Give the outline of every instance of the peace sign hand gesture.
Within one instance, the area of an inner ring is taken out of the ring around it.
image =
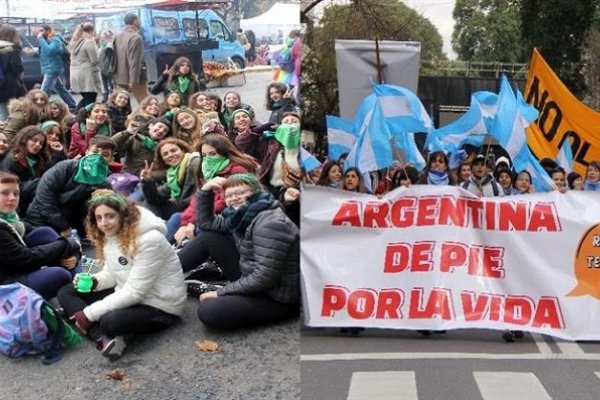
[[[153,162],[149,164],[147,160],[145,160],[144,163],[145,165],[143,169],[141,170],[140,175],[140,179],[143,181],[148,181],[152,180],[152,175],[151,177],[152,170],[154,166],[154,162]]]

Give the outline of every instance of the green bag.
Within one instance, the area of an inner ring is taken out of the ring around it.
[[[82,338],[76,330],[62,318],[58,317],[63,327],[63,336],[62,341],[64,345],[69,346],[73,346],[81,344],[84,340]],[[57,318],[48,305],[44,304],[41,309],[41,317],[44,322],[48,328],[48,330],[52,332],[56,332],[57,328]]]

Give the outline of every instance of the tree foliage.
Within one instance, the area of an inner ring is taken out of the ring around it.
[[[522,25],[522,36],[529,55],[535,46],[544,58],[572,92],[577,95],[582,96],[586,90],[585,78],[583,74],[584,64],[585,42],[594,21],[594,16],[600,0],[537,0],[520,0]]]
[[[456,23],[452,38],[453,48],[461,61],[527,62],[529,56],[522,45],[519,6],[515,1],[507,0],[457,0],[453,12],[453,17]]]
[[[318,27],[314,27],[309,20],[305,43],[309,49],[303,58],[302,89],[304,101],[303,108],[303,124],[306,128],[322,134],[326,131],[325,116],[329,114],[339,115],[339,105],[334,43],[334,39],[363,39],[374,40],[421,41],[421,59],[436,60],[445,59],[442,49],[442,39],[437,30],[430,21],[422,17],[415,11],[397,0],[354,0],[352,4],[331,6],[326,9]],[[322,144],[321,137],[317,134],[317,149]]]

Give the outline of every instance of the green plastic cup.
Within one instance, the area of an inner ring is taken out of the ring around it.
[[[91,292],[93,285],[93,279],[90,273],[79,273],[77,276],[77,284],[76,288],[78,292],[84,293],[88,293]]]

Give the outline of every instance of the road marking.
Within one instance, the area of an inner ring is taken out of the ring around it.
[[[580,355],[585,353],[578,344],[573,342],[569,342],[555,341],[557,345],[562,352],[566,354],[573,354],[577,355],[578,354]]]
[[[600,372],[595,372],[595,373],[600,380]]]
[[[474,371],[473,375],[482,396],[484,400],[526,399],[529,400],[550,400],[551,398],[539,380],[533,373],[511,372],[500,372]]]
[[[493,360],[547,360],[551,359],[558,360],[581,360],[600,361],[600,353],[590,353],[576,354],[572,353],[562,354],[546,354],[534,353],[512,354],[480,353],[454,353],[449,352],[445,353],[350,353],[328,354],[305,354],[300,356],[300,360],[306,362],[329,361],[375,360],[398,360],[421,359],[470,359]]]
[[[549,345],[546,342],[541,334],[535,333],[530,333],[537,347],[541,354],[553,354],[553,352]]]
[[[349,392],[347,400],[368,400],[372,399],[385,400],[418,400],[415,373],[414,371],[382,371],[380,372],[354,372],[351,379]]]

